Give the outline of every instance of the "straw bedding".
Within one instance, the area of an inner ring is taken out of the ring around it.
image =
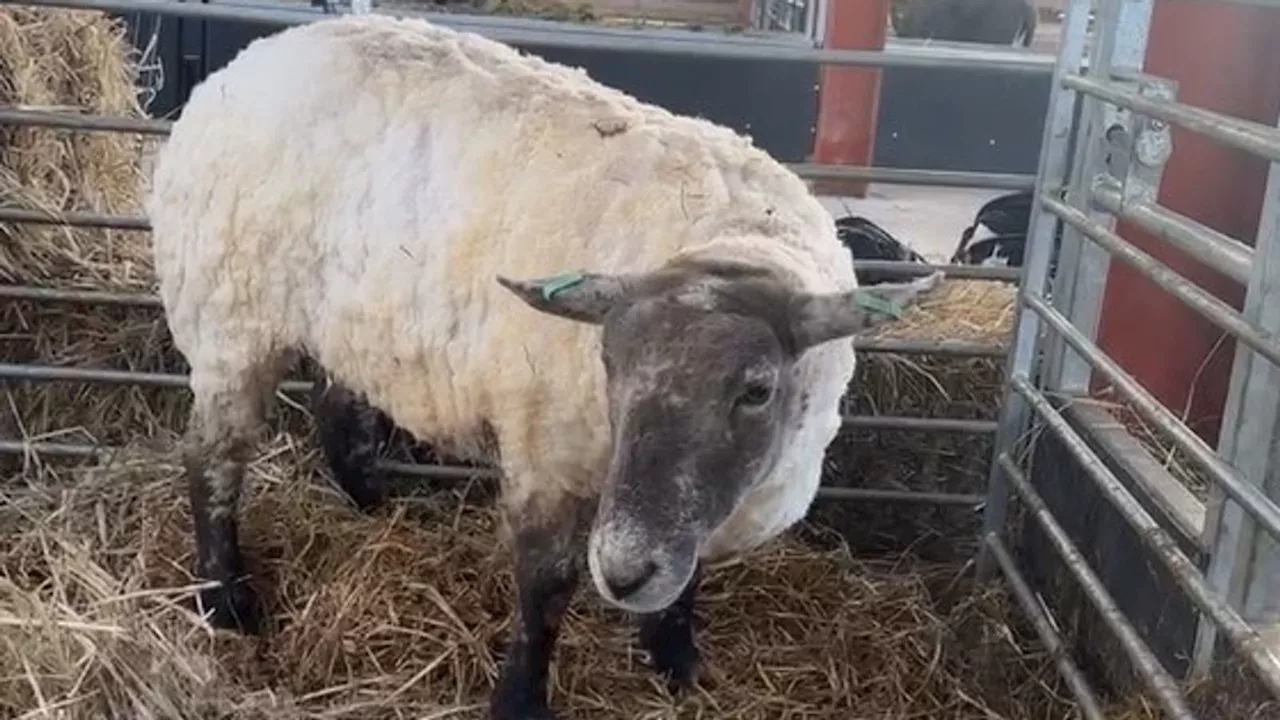
[[[127,451],[93,466],[73,466],[36,456],[0,458],[0,705],[0,717],[480,718],[506,631],[511,592],[506,549],[494,547],[495,519],[487,486],[427,487],[371,516],[357,513],[334,488],[319,462],[305,410],[287,401],[250,471],[243,533],[253,572],[271,606],[271,626],[260,641],[209,632],[193,614],[189,517],[172,447],[185,421],[186,392],[125,386],[7,382],[0,407],[0,437],[128,445]],[[975,512],[868,503],[861,507],[820,505],[816,520],[741,564],[714,570],[704,583],[700,638],[707,664],[697,693],[674,702],[640,663],[629,624],[582,592],[572,609],[553,671],[553,704],[574,718],[1074,718],[1050,663],[998,589],[972,593],[957,554],[969,555]],[[76,108],[120,116],[141,116],[128,44],[119,25],[92,13],[0,7],[0,104]],[[0,203],[63,209],[137,214],[142,145],[130,136],[0,128]],[[183,373],[157,310],[0,303],[0,361]],[[144,292],[152,290],[147,236],[141,233],[0,224],[0,280],[7,283]],[[985,479],[989,438],[880,432],[853,433],[831,449],[828,483],[973,493]],[[998,399],[999,361],[864,355],[849,401],[851,412],[992,418]],[[912,337],[996,340],[1007,332],[1013,298],[1007,286],[952,281],[888,332]]]

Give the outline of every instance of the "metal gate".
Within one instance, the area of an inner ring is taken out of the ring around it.
[[[1172,718],[1193,718],[1172,667],[1187,655],[1192,677],[1206,676],[1221,645],[1230,645],[1266,689],[1280,698],[1280,513],[1274,456],[1280,423],[1280,341],[1280,244],[1280,131],[1176,102],[1176,83],[1142,73],[1153,0],[1097,0],[1096,34],[1083,71],[1089,0],[1069,1],[1038,173],[1014,341],[1008,363],[1007,398],[998,434],[985,511],[980,577],[1002,569],[1048,647],[1059,652],[1059,666],[1088,718],[1102,717],[1092,690],[1062,649],[1065,643],[1023,576],[1035,554],[1016,562],[1005,540],[1010,493],[1021,501],[1030,526],[1079,586],[1153,695]],[[1098,346],[1096,337],[1107,265],[1114,258],[1130,266],[1238,340],[1225,421],[1218,447],[1212,448]],[[1170,124],[1271,161],[1264,208],[1254,248],[1157,204],[1156,192],[1172,146]],[[1151,425],[1160,429],[1213,483],[1204,523],[1195,520],[1185,498],[1108,445],[1088,436],[1090,383],[1097,372]],[[1118,218],[1151,232],[1202,263],[1247,286],[1247,299],[1240,313],[1114,232]],[[1105,527],[1116,544],[1103,547],[1097,533],[1083,545],[1072,538],[1081,495],[1103,497],[1115,525],[1127,524],[1132,533]],[[1185,643],[1170,637],[1161,613],[1182,614]],[[1064,459],[1079,466],[1076,475],[1060,470]],[[1116,563],[1114,556],[1128,552],[1135,557]]]

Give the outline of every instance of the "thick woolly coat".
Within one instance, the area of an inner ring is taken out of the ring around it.
[[[281,356],[302,350],[418,438],[469,456],[494,455],[504,471],[507,503],[553,511],[564,494],[591,498],[606,475],[611,445],[598,327],[538,313],[499,285],[494,277],[530,278],[583,269],[598,272],[644,272],[682,254],[755,262],[777,269],[794,287],[812,292],[847,291],[857,286],[850,256],[837,239],[832,218],[795,174],[728,128],[671,113],[594,82],[583,72],[521,54],[506,45],[421,22],[366,15],[319,21],[258,40],[196,88],[158,157],[146,206],[154,229],[154,255],[161,297],[176,345],[190,362],[196,414],[228,411],[237,395],[263,393]],[[802,518],[816,493],[824,451],[840,427],[839,401],[854,371],[853,345],[846,339],[811,348],[796,366],[806,388],[790,407],[783,459],[706,544],[702,557],[712,560],[752,549]]]

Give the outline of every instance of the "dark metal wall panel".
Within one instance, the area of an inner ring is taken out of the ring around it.
[[[523,49],[554,62],[585,68],[592,78],[677,113],[704,117],[751,135],[757,145],[783,162],[804,162],[810,154],[817,110],[818,65],[791,62],[753,61],[626,52],[519,46]],[[162,29],[162,55],[167,83],[151,108],[152,115],[175,117],[196,83],[229,62],[254,39],[278,32],[279,27],[251,23],[168,18]],[[140,29],[147,26],[140,15],[126,17]]]
[[[1198,613],[1159,559],[1146,550],[1141,540],[1053,432],[1045,431],[1037,439],[1030,480],[1119,606],[1167,669],[1176,676],[1184,674],[1194,642]],[[1125,652],[1082,591],[1038,525],[1028,518],[1020,535],[1021,563],[1033,587],[1049,601],[1059,623],[1075,638],[1074,651],[1101,676],[1123,686],[1131,676]],[[1136,485],[1115,461],[1100,453],[1113,473],[1131,489]],[[1182,549],[1194,562],[1204,565],[1199,551],[1184,541]],[[1069,413],[1065,416],[1098,452],[1088,432]]]
[[[943,170],[1032,174],[1036,172],[1051,83],[1050,76],[939,68],[897,68],[883,70],[874,164],[883,167],[924,168]]]
[[[532,47],[521,48],[551,61],[584,68],[592,78],[676,113],[703,117],[752,136],[756,144],[782,162],[805,162],[812,151],[814,129],[816,125],[818,66],[801,63],[676,56],[641,53]]]

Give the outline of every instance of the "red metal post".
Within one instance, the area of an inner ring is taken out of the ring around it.
[[[1234,342],[1219,329],[1117,259],[1111,264],[1099,329],[1099,345],[1172,410],[1188,409],[1187,424],[1210,444],[1216,444],[1234,352]],[[1234,4],[1157,0],[1154,7],[1145,66],[1148,73],[1177,80],[1179,101],[1273,126],[1280,111],[1280,85],[1274,81],[1280,71],[1280,13],[1271,8]],[[1258,224],[1267,174],[1267,162],[1173,127],[1174,152],[1166,166],[1159,194],[1160,204],[1252,245]],[[1244,288],[1130,224],[1120,223],[1118,233],[1181,274],[1239,309]]]
[[[818,118],[813,157],[813,162],[829,164],[871,165],[874,149],[880,82],[880,70],[843,67],[824,67],[820,73]],[[826,48],[840,49],[882,50],[886,39],[890,0],[831,0],[827,13],[824,42]],[[865,181],[827,181],[813,183],[818,194],[854,197],[865,197],[867,185]]]

